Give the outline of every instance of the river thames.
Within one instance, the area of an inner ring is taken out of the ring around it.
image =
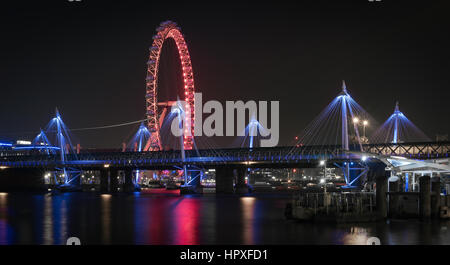
[[[289,194],[257,194],[250,196],[180,195],[175,192],[171,193],[155,190],[151,192],[145,189],[142,193],[120,194],[100,194],[95,192],[34,194],[30,193],[0,193],[0,244],[65,244],[68,237],[79,237],[82,244],[158,244],[169,245],[226,244],[365,244],[369,237],[379,237],[382,244],[450,244],[449,222],[423,222],[416,220],[403,220],[364,224],[321,224],[303,223],[287,220],[284,216],[284,207],[291,198]]]

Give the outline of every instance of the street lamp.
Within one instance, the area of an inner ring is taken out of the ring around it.
[[[368,122],[369,121],[365,120],[363,122],[363,136],[365,139],[365,129],[368,124]]]
[[[356,116],[354,119],[353,117],[353,123],[357,124],[358,122],[359,124],[359,120]]]

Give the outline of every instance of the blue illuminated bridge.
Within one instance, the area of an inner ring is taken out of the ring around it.
[[[254,132],[265,129],[256,120],[252,120],[247,127],[245,137],[250,139],[248,147],[224,149],[190,149],[181,144],[180,150],[160,151],[151,148],[152,135],[143,121],[130,143],[121,149],[100,150],[96,149],[81,150],[80,145],[72,145],[70,131],[64,123],[58,110],[45,129],[27,146],[15,146],[11,143],[3,143],[5,148],[0,149],[0,190],[28,187],[32,188],[43,187],[43,175],[54,179],[54,183],[63,187],[81,186],[82,171],[100,171],[100,183],[103,191],[117,191],[119,179],[125,180],[124,190],[133,190],[133,186],[138,189],[143,170],[159,171],[164,170],[178,170],[184,178],[183,182],[186,187],[199,187],[206,169],[216,169],[216,192],[229,192],[237,186],[245,186],[245,177],[250,172],[249,168],[307,168],[332,167],[341,169],[347,187],[361,186],[362,180],[384,175],[385,171],[398,172],[443,173],[450,174],[449,152],[450,142],[433,142],[401,112],[397,102],[394,112],[370,139],[366,136],[366,127],[369,123],[370,117],[349,95],[344,81],[342,91],[312,123],[307,126],[295,146],[262,148],[253,146],[253,137],[259,137]],[[180,110],[169,115],[173,118],[183,112]],[[181,129],[180,143],[185,140]],[[153,173],[156,178],[158,173]]]
[[[179,150],[167,151],[135,152],[122,152],[118,150],[95,150],[83,151],[78,154],[70,154],[66,155],[66,161],[62,162],[58,154],[32,155],[19,155],[13,152],[9,153],[3,153],[0,157],[0,166],[10,168],[51,168],[65,166],[70,166],[88,170],[101,168],[106,165],[123,169],[127,168],[144,169],[172,169],[187,165],[211,168],[226,165],[243,165],[247,167],[263,167],[267,168],[292,167],[317,167],[317,160],[325,160],[332,166],[334,162],[341,161],[359,160],[364,156],[374,158],[370,155],[385,156],[399,156],[412,159],[425,159],[448,158],[450,150],[450,142],[438,142],[371,144],[362,145],[364,152],[359,151],[359,146],[355,146],[348,151],[344,151],[340,145],[290,147],[292,146],[261,148],[263,147],[247,148],[197,150],[186,150],[184,161]]]
[[[80,152],[76,154],[67,154],[64,160],[57,154],[46,154],[32,155],[24,153],[10,152],[3,152],[0,156],[0,190],[43,190],[45,186],[43,175],[48,171],[58,171],[65,174],[74,176],[65,184],[71,187],[79,185],[81,172],[88,170],[100,171],[100,192],[133,191],[138,187],[139,170],[189,170],[189,182],[184,182],[189,189],[199,187],[202,171],[209,168],[214,168],[216,173],[216,193],[249,192],[245,180],[249,168],[311,168],[321,166],[338,168],[342,169],[347,187],[356,187],[361,176],[372,178],[385,174],[386,164],[386,157],[396,157],[417,161],[424,161],[442,159],[448,160],[450,148],[450,142],[421,142],[419,143],[373,144],[362,145],[362,152],[359,145],[350,145],[348,151],[344,150],[341,145],[319,146],[256,148],[217,149],[201,150],[186,150],[184,158],[179,150],[167,151],[135,152],[121,152],[117,150],[93,150]],[[118,184],[121,177],[124,183]]]

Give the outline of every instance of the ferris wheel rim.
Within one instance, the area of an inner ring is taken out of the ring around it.
[[[153,36],[153,42],[150,48],[150,53],[148,62],[146,82],[146,106],[147,126],[152,135],[146,147],[147,150],[153,151],[162,150],[158,112],[158,101],[157,97],[158,91],[158,75],[161,51],[167,39],[171,38],[175,41],[180,60],[182,70],[184,98],[186,102],[186,107],[185,124],[190,124],[190,135],[186,129],[183,138],[183,146],[185,150],[193,149],[193,133],[195,116],[194,87],[194,78],[191,59],[187,45],[181,30],[174,21],[165,21],[156,29],[157,34]]]

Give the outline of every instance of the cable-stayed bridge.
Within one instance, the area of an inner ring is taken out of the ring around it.
[[[20,185],[23,179],[18,182],[13,179],[19,175],[41,178],[41,171],[53,171],[56,182],[68,187],[77,184],[83,171],[90,170],[101,171],[102,181],[115,184],[118,172],[123,170],[128,187],[138,186],[141,170],[179,170],[187,186],[198,186],[204,170],[210,168],[216,169],[216,179],[218,190],[229,191],[235,185],[243,185],[243,178],[251,168],[278,168],[333,167],[341,169],[348,187],[360,185],[360,178],[380,173],[379,168],[388,168],[398,172],[406,171],[435,172],[450,172],[448,160],[450,142],[433,142],[402,113],[397,102],[393,113],[373,135],[366,134],[366,127],[377,122],[350,95],[344,81],[340,92],[322,112],[305,128],[292,146],[263,148],[256,145],[264,128],[255,117],[250,117],[244,138],[239,147],[226,149],[216,148],[210,144],[208,149],[199,147],[200,139],[193,137],[194,127],[190,126],[191,134],[183,128],[183,124],[192,124],[195,119],[194,80],[192,65],[188,49],[180,28],[174,22],[166,21],[158,27],[151,46],[146,79],[146,118],[130,141],[118,150],[82,150],[79,145],[73,145],[71,138],[71,130],[67,128],[58,110],[45,129],[39,133],[29,146],[14,146],[5,142],[0,153],[0,175],[6,175],[1,179]],[[184,83],[184,94],[181,99],[187,104],[182,105],[180,100],[158,102],[158,74],[162,48],[167,39],[173,39],[177,45]],[[164,150],[168,144],[167,131],[175,119],[179,124],[180,136],[172,139],[177,150]],[[233,176],[238,180],[233,184]],[[62,180],[55,178],[62,175]]]

